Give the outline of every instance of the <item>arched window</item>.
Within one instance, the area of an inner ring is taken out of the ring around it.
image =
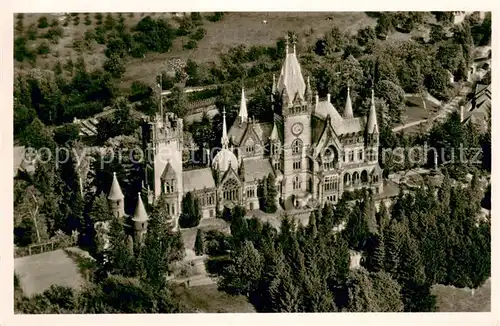
[[[246,147],[245,152],[249,154],[254,153],[255,149],[255,147],[254,143],[252,139],[249,139],[246,143]]]
[[[356,184],[354,185],[358,184],[360,177],[359,173],[357,171],[353,173],[352,178],[353,184]]]
[[[361,182],[363,183],[367,183],[368,181],[368,174],[366,170],[363,170],[361,174]]]
[[[239,186],[236,180],[234,179],[230,179],[223,184],[223,197],[225,200],[229,200],[233,201],[239,199]]]
[[[295,155],[300,154],[302,150],[302,146],[303,144],[301,140],[299,139],[295,139],[292,143],[292,154]]]
[[[306,191],[311,192],[312,190],[312,179],[313,178],[309,177],[308,176],[307,181]]]
[[[348,187],[349,186],[350,186],[351,179],[351,175],[349,173],[345,173],[344,176],[344,186]]]
[[[300,189],[301,187],[300,180],[299,176],[295,176],[293,179],[293,189]]]
[[[334,146],[330,146],[324,150],[322,157],[323,163],[323,167],[325,170],[329,170],[333,169],[338,160],[338,153]]]

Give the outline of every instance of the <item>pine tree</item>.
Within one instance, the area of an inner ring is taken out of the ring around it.
[[[383,233],[384,231],[389,225],[390,220],[389,213],[386,206],[384,201],[380,201],[380,208],[376,215],[378,227],[379,229],[379,233]]]
[[[205,249],[204,238],[203,230],[199,229],[197,231],[194,247],[196,255],[198,255],[199,256],[204,254],[205,253]]]
[[[92,204],[92,206],[88,214],[90,218],[93,223],[101,221],[105,222],[106,221],[110,221],[113,217],[113,216],[110,211],[108,202],[105,194],[101,193],[98,197],[95,198]]]
[[[265,192],[265,212],[270,213],[275,213],[277,209],[276,200],[277,196],[277,192],[275,182],[275,178],[274,176],[271,172],[267,177],[265,184],[266,191]]]
[[[123,222],[118,218],[114,217],[110,222],[109,231],[109,237],[110,247],[107,249],[105,254],[108,262],[107,270],[112,274],[130,276],[134,274],[133,266],[135,265],[134,258],[127,245],[127,236],[125,232]]]
[[[384,270],[385,260],[385,247],[383,234],[378,235],[378,242],[375,251],[373,259],[373,270],[376,272]]]
[[[309,219],[308,227],[307,228],[307,232],[308,236],[312,239],[316,238],[317,234],[316,216],[316,214],[314,210],[313,212],[311,212]]]
[[[392,223],[387,231],[386,242],[384,240],[384,244],[386,248],[385,252],[384,263],[385,267],[384,270],[388,272],[393,276],[397,275],[397,271],[399,267],[400,246],[399,239],[400,235],[397,229],[397,223]]]
[[[301,305],[302,302],[300,294],[300,288],[296,284],[295,279],[289,266],[285,264],[285,267],[281,274],[278,278],[274,279],[270,286],[271,299],[273,303],[272,308],[272,312],[302,312]]]

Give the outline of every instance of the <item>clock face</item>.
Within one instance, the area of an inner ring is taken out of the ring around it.
[[[298,135],[302,133],[303,129],[303,125],[300,123],[296,123],[293,125],[291,130],[294,135]]]

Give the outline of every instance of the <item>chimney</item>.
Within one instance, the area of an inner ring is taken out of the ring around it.
[[[463,122],[464,120],[464,107],[462,104],[460,107],[460,122]]]
[[[331,96],[329,92],[327,95],[327,101],[330,103]]]

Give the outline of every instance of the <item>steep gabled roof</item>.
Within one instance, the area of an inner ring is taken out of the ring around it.
[[[138,196],[138,200],[132,220],[136,222],[144,222],[148,220],[148,216],[143,202],[141,197],[141,193],[139,193]]]
[[[288,52],[288,45],[287,48],[287,53],[281,71],[278,81],[277,90],[281,93],[286,87],[286,89],[292,101],[295,97],[297,93],[303,101],[306,85],[302,73],[300,65],[295,52],[295,45],[292,52]]]
[[[161,180],[165,180],[174,178],[176,177],[176,173],[173,167],[170,162],[168,162],[161,176]]]

